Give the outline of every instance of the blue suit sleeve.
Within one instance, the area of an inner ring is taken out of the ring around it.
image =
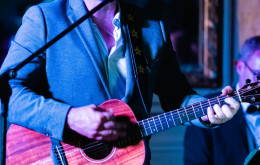
[[[155,92],[159,97],[161,104],[162,108],[166,111],[167,111],[179,108],[187,95],[197,94],[196,93],[190,86],[185,77],[180,70],[179,65],[176,58],[176,54],[173,50],[170,39],[165,31],[164,27],[162,22],[161,21],[161,26],[162,36],[164,37],[164,41],[165,43],[161,51],[160,61],[158,75],[155,88]]]
[[[177,61],[176,54],[173,50],[169,36],[165,30],[162,22],[160,22],[161,29],[163,38],[165,43],[160,57],[159,72],[158,76],[156,80],[155,92],[159,97],[162,108],[166,111],[172,110],[199,102],[206,99],[197,94],[191,87],[185,77],[180,70],[179,65]],[[198,120],[200,119],[195,119],[190,122],[186,122],[185,125],[195,125],[201,127],[207,127]]]
[[[71,106],[62,102],[51,98],[51,94],[46,92],[48,89],[48,85],[46,80],[45,63],[45,54],[42,54],[35,58],[28,64],[22,68],[17,72],[17,76],[9,81],[12,92],[9,103],[8,120],[12,123],[14,123],[60,140],[63,138],[63,132],[66,121],[67,114]],[[23,18],[23,22],[14,40],[11,45],[10,49],[1,69],[1,73],[7,69],[15,66],[21,62],[45,44],[45,38],[47,31],[45,27],[44,16],[39,6],[34,6],[27,11]]]

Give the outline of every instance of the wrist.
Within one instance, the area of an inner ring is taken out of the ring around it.
[[[66,125],[68,128],[74,130],[72,129],[73,125],[73,119],[74,113],[73,113],[75,109],[76,108],[71,107],[68,112],[66,119]]]

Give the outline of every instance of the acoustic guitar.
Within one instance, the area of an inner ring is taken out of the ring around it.
[[[67,142],[60,142],[62,145],[52,145],[49,137],[38,133],[29,129],[13,124],[10,127],[7,134],[7,142],[6,146],[7,150],[6,157],[6,161],[8,165],[27,164],[47,164],[45,165],[53,164],[51,157],[51,150],[54,159],[61,165],[70,164],[68,165],[83,164],[95,165],[98,164],[121,164],[128,165],[132,164],[136,165],[143,164],[145,157],[145,148],[143,138],[184,123],[203,116],[207,114],[207,107],[217,104],[221,105],[225,104],[224,100],[228,97],[232,97],[240,102],[245,102],[254,103],[260,101],[260,89],[259,91],[260,82],[249,84],[244,86],[244,87],[228,96],[220,96],[197,103],[189,106],[174,110],[155,116],[139,121],[137,121],[133,112],[127,104],[119,100],[113,99],[107,101],[100,105],[100,107],[106,110],[112,108],[116,117],[122,120],[129,120],[128,135],[124,138],[111,143],[91,140],[78,136],[76,136]]]

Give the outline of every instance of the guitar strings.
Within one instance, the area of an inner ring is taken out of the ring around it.
[[[98,142],[94,142],[91,144],[96,144],[98,145],[92,145],[92,146],[88,144],[86,147],[88,148],[84,148],[81,150],[89,150],[89,149],[97,146],[103,144]],[[95,148],[95,150],[99,150],[100,146],[99,148]],[[161,124],[163,124],[167,123],[165,122],[163,123]],[[87,147],[87,146],[91,146],[92,147]],[[224,101],[222,99],[219,100]],[[66,147],[65,145],[62,147]],[[93,152],[93,150],[90,151]],[[166,114],[167,115],[170,113]],[[69,148],[65,148],[67,149]],[[150,126],[149,125],[149,127],[150,127]],[[152,132],[152,131],[151,130],[151,132]],[[98,143],[99,144],[97,144],[97,143]],[[102,147],[101,148],[102,150]],[[60,151],[61,151],[61,150],[60,149]]]
[[[249,91],[253,91],[252,90],[257,88],[256,86],[255,88],[247,89],[242,89],[238,92],[242,92],[239,94],[241,95]],[[85,146],[91,146],[89,145],[92,144],[96,144],[93,146],[90,147],[92,147],[104,144],[105,143],[103,143],[99,141],[96,141],[87,145]],[[188,113],[190,111],[191,107],[187,107],[189,108],[184,109],[178,112],[188,111],[188,112],[186,112],[188,116]],[[172,117],[172,114],[175,110],[168,112],[165,113],[165,117],[171,115]],[[102,147],[95,148],[95,150],[99,150],[99,148],[103,149],[103,150],[108,148],[109,147],[105,147],[101,146]],[[219,102],[221,99],[221,102],[224,101],[225,98],[224,98],[220,96],[219,98]],[[164,121],[159,121],[162,122],[160,123],[165,125],[166,122],[167,124],[167,120],[166,118],[164,123]],[[74,147],[75,148],[73,152],[67,153],[64,154],[67,155],[68,155],[74,152],[75,152],[76,149],[79,149]],[[68,144],[64,144],[66,145],[61,146],[65,148],[67,146],[71,146]],[[51,161],[51,159],[47,159],[46,161],[45,159],[45,163],[47,161]],[[199,115],[205,114],[201,112],[200,113]],[[144,128],[140,127],[140,129],[147,129],[145,128]],[[87,150],[90,148],[86,148],[83,150]],[[175,116],[179,116],[180,115],[174,114]],[[140,124],[140,121],[138,121],[137,124]],[[218,104],[218,101],[216,101],[216,104]],[[200,104],[203,106],[206,104]],[[232,96],[233,98],[237,96],[233,96]],[[235,94],[236,95],[238,94],[234,92]],[[69,148],[71,147],[68,147],[65,149]],[[215,103],[210,102],[213,104]],[[95,151],[93,154],[96,153]],[[195,107],[194,104],[193,107]],[[136,133],[137,135],[139,134],[137,133]],[[92,150],[91,150],[92,152],[94,151]],[[192,114],[193,113],[195,112],[192,112]],[[191,113],[189,113],[190,115]],[[159,114],[158,116],[160,116]],[[59,148],[61,148],[60,146]]]
[[[242,88],[241,91],[243,91]],[[187,107],[186,109],[188,110]],[[166,115],[168,115],[167,113]],[[218,97],[219,97],[219,96],[218,95]],[[221,101],[221,98],[220,99]],[[194,106],[193,105],[193,107],[194,107]],[[177,108],[177,110],[178,110],[178,109]],[[168,113],[169,113],[169,112],[168,111]]]
[[[208,101],[204,101],[204,102],[208,102],[207,103],[199,105],[195,105],[195,104],[191,106],[179,109],[178,109],[171,111],[167,112],[163,114],[158,115],[160,119],[161,118],[165,116],[163,115],[168,115],[175,116],[179,117],[179,114],[183,114],[185,113],[186,115],[186,112],[190,114],[194,114],[194,112],[197,112],[193,110],[194,109],[200,109],[204,110],[203,108],[204,106],[204,109],[206,104],[208,108],[209,106],[209,105]],[[214,101],[211,101],[212,104],[219,104],[218,101],[218,100]],[[225,98],[223,99],[220,98],[219,101],[222,102]],[[149,119],[144,119],[143,121],[146,120],[147,120]],[[140,124],[142,121],[139,121]],[[189,111],[192,110],[194,111]],[[179,112],[176,112],[177,111]]]
[[[194,109],[194,108],[188,107],[183,109],[185,110],[183,111],[187,111],[187,120],[186,118],[185,122],[189,121],[189,120],[188,116],[192,114],[192,115],[197,116],[193,113],[196,113],[194,111],[190,111],[190,109]],[[167,114],[164,116],[167,116],[166,121],[169,116],[169,113],[171,113],[173,111],[171,111],[168,113],[164,113]],[[243,91],[247,91],[245,92],[250,91],[255,88],[250,88],[252,89],[246,90],[240,90]],[[153,133],[156,131],[152,131],[150,126],[151,133]],[[144,127],[148,127],[147,126],[147,123],[146,123]],[[214,104],[216,103],[211,101],[212,104]],[[176,121],[174,125],[176,126],[176,124],[177,126]],[[220,99],[222,103],[222,101],[224,100]],[[168,122],[167,120],[164,124]],[[170,115],[174,117],[174,115],[173,116],[172,114]],[[236,97],[238,96],[233,96]],[[254,87],[256,88],[258,87]],[[192,106],[194,107],[194,105]],[[148,128],[144,128],[146,129]],[[157,132],[159,132],[158,130]],[[192,113],[189,113],[190,112]],[[175,116],[176,117],[176,114]],[[178,118],[178,115],[177,116]],[[148,124],[149,126],[149,123]],[[163,129],[163,126],[162,127]]]
[[[221,100],[221,102],[226,98],[219,98],[218,102],[219,101]],[[191,109],[191,107],[188,108],[184,109],[185,111],[189,110],[189,108]],[[165,117],[167,115],[168,117],[169,113],[170,112],[166,113]],[[166,122],[161,124],[163,124],[167,123],[167,120],[164,121]],[[215,103],[211,101],[212,105],[213,104]],[[97,150],[98,150],[98,148],[94,148]],[[151,129],[150,125],[149,126]],[[218,103],[217,101],[216,103]],[[187,111],[189,112],[191,111]],[[208,104],[207,103],[207,105],[208,105]],[[194,107],[194,106],[193,105],[193,107]],[[187,113],[187,112],[186,111],[186,113]],[[202,114],[202,113],[201,112],[201,114]],[[171,115],[172,115],[172,114],[171,113]],[[147,118],[147,120],[148,120],[148,119]],[[148,124],[149,124],[149,123],[148,122]],[[106,148],[107,148],[107,147],[106,146]],[[87,147],[87,149],[88,149],[88,148]],[[93,150],[92,149],[92,151],[93,151]]]
[[[201,108],[203,112],[198,115],[204,114],[202,115],[205,115],[204,112],[205,114],[204,110],[198,105],[195,104],[181,109],[176,109],[181,113],[185,112],[187,114],[187,118],[186,120],[182,122],[179,114],[176,114],[172,115],[173,112],[177,110],[175,110],[168,112],[162,115],[158,115],[159,119],[160,120],[162,116],[163,117],[165,118],[165,122],[162,120],[163,121],[159,121],[163,131],[164,129],[163,125],[167,124],[169,129],[169,123],[167,120],[168,116],[172,117],[175,127],[177,125],[176,122],[173,117],[177,117],[176,116],[180,118],[180,123],[177,124],[180,124],[189,121],[189,117],[191,114],[195,116],[195,119],[198,114],[198,113],[195,113],[197,112],[193,110],[197,108],[198,106],[200,110]],[[142,121],[139,121],[139,125],[143,125],[142,131],[144,129],[147,135],[147,129],[151,131],[151,135],[152,134],[156,131],[152,131],[152,129],[150,125],[151,123],[155,123],[154,127],[156,128],[157,132],[159,132],[156,126],[157,124],[158,126],[158,122],[151,120],[151,122],[147,119],[146,119]],[[218,96],[217,98],[218,100],[214,100],[216,98],[211,99],[204,101],[205,104],[201,104],[203,107],[206,103],[207,107],[212,104],[219,104],[219,102],[221,102],[226,98],[229,96]],[[239,91],[242,94],[246,92],[251,91],[258,87],[254,87],[254,88],[247,89],[243,90],[243,89]],[[234,94],[236,96],[230,96],[234,98],[238,95],[235,91]],[[210,101],[210,103],[207,102]],[[147,122],[144,121],[147,120]],[[192,110],[194,111],[189,111]]]
[[[103,143],[99,143],[93,146],[82,149],[82,150],[86,150],[90,153],[92,154],[90,155],[93,155],[97,153],[98,152],[103,151],[101,150],[105,150],[110,147],[107,146],[105,147],[104,148]],[[74,152],[69,152],[65,154],[68,155]],[[223,99],[219,99],[222,101],[223,101]],[[151,128],[149,124],[150,130]],[[95,147],[94,149],[92,148]],[[164,124],[163,122],[162,124]],[[88,146],[90,146],[89,144]],[[152,130],[151,131],[152,133]]]
[[[104,143],[97,141],[92,143],[92,144],[99,143],[96,145],[92,146],[88,148],[82,149],[83,150],[88,150],[89,154],[88,152],[88,156],[90,156],[94,155],[99,152],[105,150],[106,150],[110,147],[106,145],[107,146],[103,146],[104,145]],[[74,154],[76,149],[77,149],[78,152],[78,148],[76,148],[75,149],[71,152],[65,152],[65,155],[68,156],[70,156],[73,152]],[[91,149],[89,149],[94,147],[96,147],[98,148]],[[99,145],[103,145],[101,146]],[[98,145],[99,147],[97,147]]]
[[[193,105],[193,107],[189,107],[180,109],[180,111],[178,112],[182,113],[185,111],[186,111],[187,115],[194,114],[194,112],[189,113],[191,109],[196,109],[198,107],[208,105],[206,106],[210,105],[208,103],[204,103],[200,105]],[[212,99],[210,100],[211,99],[207,100],[211,102],[211,104],[215,104],[216,101],[216,104],[220,104],[218,103],[223,101],[229,96],[220,96],[216,98],[219,100],[216,100],[212,101]],[[179,116],[179,113],[178,115],[176,114],[172,115],[172,111],[165,113],[165,117],[170,115],[172,116],[176,115],[174,116]],[[165,125],[165,123],[168,123],[167,120],[166,118],[165,121],[161,121],[159,122],[163,125]],[[243,92],[246,92],[251,90],[253,89],[248,90],[247,89],[243,90],[240,90],[241,94]],[[151,126],[150,127],[149,122],[147,118],[148,124],[150,128],[151,132],[152,133],[153,133],[151,129]],[[84,149],[82,150],[87,150],[90,148],[88,147]],[[236,95],[231,97],[236,97],[237,93],[234,94]],[[139,121],[136,123],[140,124],[141,122]],[[92,146],[90,147],[93,147],[98,146],[96,145]],[[141,126],[141,129],[145,129],[147,128],[142,128]],[[98,142],[99,144],[97,145],[100,145],[100,142]],[[96,144],[94,143],[96,142],[92,143],[92,144]],[[161,116],[159,115],[158,115],[159,117]],[[62,146],[65,147],[65,146],[66,145]],[[203,101],[206,102],[208,101]],[[203,114],[205,113],[200,113]],[[89,146],[91,145],[86,145]],[[215,99],[214,97],[213,99]],[[178,109],[176,110],[178,111]],[[189,121],[188,119],[187,121]],[[168,125],[170,124],[166,124]],[[145,126],[144,124],[143,126]],[[147,126],[147,123],[146,124]]]
[[[168,121],[161,121],[161,124],[164,125],[166,125],[164,124]],[[94,147],[96,146],[90,146],[93,144],[97,144],[95,142],[94,143],[87,145],[89,146]],[[145,123],[145,124],[144,127],[147,127],[145,125],[148,125],[150,123]],[[169,115],[169,111],[167,114],[166,112],[166,116],[168,116]],[[152,133],[151,127],[150,124],[149,126]],[[147,129],[148,128],[141,128],[143,129]],[[66,147],[64,144],[63,147]],[[146,120],[149,122],[147,118]],[[189,108],[185,109],[188,110],[188,109]],[[158,114],[159,118],[160,118],[160,117]],[[172,117],[172,114],[171,115]],[[174,118],[174,115],[173,116]],[[176,116],[176,115],[175,114],[175,116]],[[158,123],[158,122],[157,121],[157,123]],[[163,126],[162,127],[163,129]],[[87,146],[86,145],[86,147],[87,147]],[[88,149],[89,149],[89,148],[88,147]]]
[[[146,129],[147,125],[155,123],[157,126],[160,121],[160,124],[163,128],[162,124],[163,125],[165,125],[165,122],[168,126],[169,124],[167,123],[172,122],[173,122],[175,126],[178,124],[176,124],[179,120],[181,124],[187,121],[190,121],[190,118],[193,117],[192,119],[194,119],[202,116],[206,114],[203,109],[199,107],[199,108],[203,110],[198,112],[194,111],[194,109],[198,109],[198,106],[192,106],[194,107],[189,107],[182,110],[179,110],[179,113],[174,111],[166,112],[165,114],[156,116],[155,115],[154,120],[155,121],[146,119],[141,123],[140,121],[139,124],[144,126]],[[217,104],[219,102],[210,102],[213,104]],[[172,120],[169,121],[169,116]],[[182,117],[179,115],[182,114]],[[187,118],[182,118],[185,117]],[[159,120],[159,122],[157,121],[158,120]],[[222,99],[221,101],[223,101]],[[185,112],[185,116],[184,114]],[[159,118],[157,119],[155,118]],[[208,105],[207,106],[208,108]],[[148,128],[149,130],[149,127]]]
[[[88,152],[88,156],[94,155],[99,152],[106,150],[109,148],[108,143],[104,148],[103,144],[104,146],[104,143],[97,141],[92,143],[93,144],[97,144],[95,145],[87,148],[81,149],[84,150],[88,150],[89,154]],[[66,157],[67,156],[71,156],[70,155],[76,152],[76,149],[78,152],[78,148],[73,147],[76,148],[72,150],[74,151],[70,152],[65,152]],[[90,149],[94,147],[97,147],[93,149]],[[68,149],[68,148],[69,147],[65,148]],[[63,150],[58,150],[61,151]],[[88,146],[90,146],[89,144]],[[71,148],[73,148],[72,146]],[[100,146],[101,145],[103,146]]]
[[[177,114],[172,115],[172,111],[170,115],[174,117],[175,116],[177,116]],[[163,120],[163,123],[160,124],[164,125],[166,122],[167,121],[164,122]],[[223,101],[221,97],[219,98],[222,102]],[[165,114],[168,116],[169,114],[169,112]],[[192,107],[196,108],[198,107],[194,106]],[[146,125],[150,123],[145,123]],[[186,110],[189,110],[187,107]],[[182,114],[183,109],[182,111],[180,111]],[[160,115],[157,116],[160,118]],[[141,128],[144,129],[148,129],[146,128]],[[144,127],[146,127],[145,124]],[[139,124],[140,126],[140,121]],[[67,146],[62,146],[65,147]],[[149,119],[145,119],[147,120]],[[95,144],[94,142],[93,144]],[[203,106],[203,105],[202,104],[202,106]],[[177,110],[178,110],[178,109],[177,108]],[[148,121],[148,122],[149,122],[150,121]],[[162,122],[162,121],[161,120],[161,122]],[[158,122],[157,121],[157,123],[158,123]],[[176,125],[176,124],[175,123],[175,125]],[[150,127],[150,126],[149,125],[149,127]],[[163,127],[163,126],[162,125],[162,127]],[[152,132],[152,131],[151,130],[151,132]]]

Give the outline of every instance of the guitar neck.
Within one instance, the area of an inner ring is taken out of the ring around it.
[[[240,102],[240,100],[239,95],[235,91],[233,95],[234,96],[220,96],[200,102],[194,104],[189,106],[174,110],[155,116],[142,120],[137,123],[139,125],[141,133],[143,137],[151,135],[162,131],[179,125],[197,118],[207,115],[207,109],[208,107],[212,107],[216,104],[222,105],[225,103],[224,99],[228,97],[232,97],[236,100]]]

